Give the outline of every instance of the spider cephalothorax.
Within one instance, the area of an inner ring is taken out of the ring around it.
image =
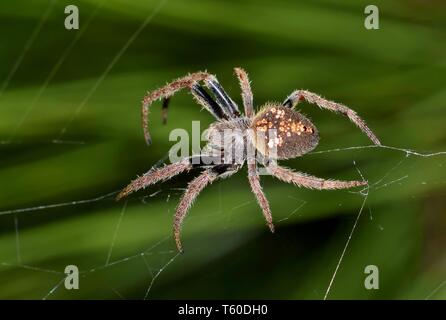
[[[271,157],[271,148],[278,154],[272,157],[276,159],[285,159],[298,157],[312,150],[317,146],[319,139],[318,133],[316,127],[304,116],[298,112],[286,107],[276,104],[268,104],[259,112],[258,112],[252,120],[251,127],[255,133],[255,137],[261,137],[263,132],[265,133],[264,138],[258,138],[254,140],[256,149],[264,155]]]
[[[244,163],[248,162],[248,179],[270,229],[273,233],[274,229],[269,204],[261,188],[257,164],[264,166],[269,174],[283,181],[303,187],[320,190],[329,189],[342,189],[367,185],[367,181],[349,181],[327,180],[279,166],[274,160],[287,159],[302,156],[315,148],[319,140],[318,130],[305,116],[293,109],[302,100],[315,104],[321,108],[330,110],[345,115],[367,135],[375,145],[380,145],[380,141],[357,114],[346,106],[324,99],[318,95],[305,90],[296,90],[282,103],[267,103],[254,115],[253,98],[249,80],[245,70],[235,67],[235,72],[240,82],[245,114],[241,115],[237,105],[227,94],[214,76],[205,72],[197,72],[178,79],[157,90],[151,92],[144,98],[142,108],[142,117],[145,140],[150,144],[151,140],[148,128],[148,119],[149,107],[154,100],[163,99],[163,119],[166,120],[169,97],[182,88],[188,88],[197,102],[217,119],[210,127],[208,133],[208,142],[201,153],[148,172],[133,181],[118,195],[117,200],[142,188],[167,179],[196,167],[200,167],[204,169],[200,175],[190,182],[179,203],[174,219],[174,236],[178,250],[182,251],[180,236],[181,225],[193,201],[204,188],[217,179],[231,175],[240,169]],[[201,80],[206,87],[200,85]],[[206,88],[213,94],[214,99]]]

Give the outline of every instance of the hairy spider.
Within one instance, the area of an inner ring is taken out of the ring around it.
[[[276,165],[275,160],[295,158],[310,152],[317,146],[319,139],[317,128],[304,116],[293,109],[300,101],[304,100],[321,108],[345,115],[369,137],[374,144],[381,145],[379,140],[355,111],[341,104],[326,100],[317,94],[304,90],[296,90],[289,95],[283,103],[266,103],[255,115],[253,103],[253,97],[247,73],[242,68],[235,68],[235,73],[240,83],[245,115],[240,114],[237,106],[220,85],[215,76],[205,72],[197,72],[178,79],[157,90],[148,93],[144,98],[142,104],[142,120],[145,139],[149,145],[151,140],[148,128],[148,116],[150,103],[163,98],[163,121],[166,121],[169,98],[181,89],[188,88],[196,101],[217,119],[208,129],[208,142],[202,153],[148,172],[134,180],[117,196],[118,200],[142,188],[171,178],[196,166],[204,168],[201,174],[190,182],[181,199],[174,216],[173,231],[178,250],[182,251],[180,236],[181,225],[191,205],[201,191],[216,179],[229,176],[237,172],[246,160],[248,167],[248,180],[270,229],[274,233],[273,221],[268,201],[261,188],[257,164],[264,166],[269,174],[285,182],[294,184],[300,187],[322,190],[329,189],[342,189],[367,185],[367,181],[344,181],[323,179]],[[221,162],[228,149],[235,150],[237,158]],[[229,140],[220,140],[222,133],[233,132]],[[256,152],[255,160],[249,157],[249,147]],[[204,82],[204,88],[199,82]],[[210,92],[206,91],[205,86]]]

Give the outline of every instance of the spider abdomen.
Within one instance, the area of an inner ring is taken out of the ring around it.
[[[315,126],[303,115],[298,112],[286,107],[280,105],[268,104],[252,119],[251,128],[255,136],[253,142],[259,152],[266,156],[279,159],[286,159],[298,157],[312,150],[317,146],[319,139],[318,132]]]

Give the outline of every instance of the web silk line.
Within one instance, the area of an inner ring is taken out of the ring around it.
[[[47,298],[53,294],[54,294],[55,291],[61,286],[64,281],[65,281],[66,277],[63,277],[47,294],[41,299],[43,300],[47,300]]]
[[[90,199],[75,201],[66,202],[47,205],[42,205],[33,207],[18,209],[0,211],[0,216],[28,212],[36,211],[67,206],[72,206],[89,203],[100,201],[110,197],[113,195],[115,195],[121,191],[119,190],[107,194],[102,196],[97,197]]]
[[[4,266],[5,267],[14,267],[32,271],[48,273],[52,274],[56,274],[60,275],[64,273],[59,271],[49,269],[41,268],[24,264],[12,264],[5,262],[1,262],[0,265]]]
[[[164,270],[180,255],[180,252],[177,252],[175,256],[174,256],[153,276],[148,288],[146,291],[144,298],[144,300],[147,300],[148,297],[155,281]]]
[[[27,107],[23,115],[12,131],[9,139],[6,143],[13,141],[17,134],[19,130],[31,112],[35,107],[43,94],[46,90],[50,83],[61,67],[73,49],[76,44],[80,39],[96,16],[100,8],[102,8],[106,1],[107,0],[102,0],[96,7],[93,12],[83,26],[79,32],[77,32],[75,37],[64,51],[58,60],[54,65],[50,71],[44,82],[37,93],[34,97],[31,102]]]
[[[346,243],[340,256],[337,264],[333,274],[330,280],[330,282],[325,293],[323,300],[327,300],[329,294],[335,279],[338,271],[343,260],[346,252],[348,248],[353,235],[355,231],[361,216],[367,200],[368,198],[369,192],[369,188],[367,188],[367,191],[364,196],[364,199],[361,206],[354,223],[352,228],[347,239]],[[357,167],[357,170],[362,178],[365,181],[364,177],[359,169]]]
[[[404,152],[409,155],[413,155],[421,157],[431,157],[435,156],[446,155],[446,151],[432,152],[426,152],[426,153],[415,151],[417,150],[396,147],[383,145],[366,145],[364,146],[358,146],[342,148],[338,148],[319,151],[310,152],[308,155],[327,153],[354,150],[358,150],[371,148],[386,149]]]
[[[21,259],[20,242],[19,233],[19,228],[18,217],[16,214],[14,217],[14,221],[15,235],[16,249],[17,263],[20,264],[21,264],[22,260]]]
[[[112,253],[116,240],[118,232],[120,228],[123,217],[126,210],[128,201],[126,201],[125,200],[124,205],[120,213],[118,221],[116,226],[115,229],[110,247],[108,252],[107,257],[105,264],[107,266],[110,262],[111,257]]]
[[[426,296],[425,300],[429,300],[432,297],[438,292],[439,292],[441,288],[443,288],[446,284],[446,280],[444,280],[441,284],[434,289],[428,296]]]

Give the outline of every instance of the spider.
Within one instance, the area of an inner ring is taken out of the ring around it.
[[[204,188],[219,178],[228,177],[236,172],[247,162],[249,184],[263,213],[270,230],[274,232],[273,219],[268,201],[262,190],[257,164],[264,166],[269,174],[282,181],[306,188],[319,190],[344,189],[367,185],[368,181],[344,181],[319,178],[278,165],[276,160],[288,159],[302,156],[315,148],[319,141],[318,131],[308,118],[293,109],[302,100],[320,107],[346,116],[369,137],[375,145],[380,145],[380,141],[356,112],[345,106],[325,99],[314,93],[304,90],[295,90],[281,103],[267,103],[254,113],[253,97],[247,73],[241,67],[234,70],[240,84],[245,115],[241,114],[236,103],[231,99],[213,75],[206,72],[196,72],[177,79],[158,89],[148,93],[142,101],[142,123],[146,142],[150,145],[151,139],[148,127],[149,106],[156,100],[163,99],[163,123],[167,118],[167,110],[170,97],[183,88],[188,88],[198,104],[211,113],[217,120],[209,126],[208,143],[200,154],[189,157],[157,169],[151,170],[134,180],[116,196],[118,200],[136,191],[158,182],[167,180],[181,173],[188,171],[197,166],[203,168],[201,174],[189,183],[176,209],[173,225],[174,240],[179,251],[183,252],[180,234],[182,223],[193,202]],[[235,149],[238,156],[238,160],[220,161],[228,149]],[[247,149],[250,147],[254,149],[256,156],[255,162],[249,159]],[[220,139],[222,132],[233,132],[230,141]],[[268,134],[273,130],[275,135]]]

